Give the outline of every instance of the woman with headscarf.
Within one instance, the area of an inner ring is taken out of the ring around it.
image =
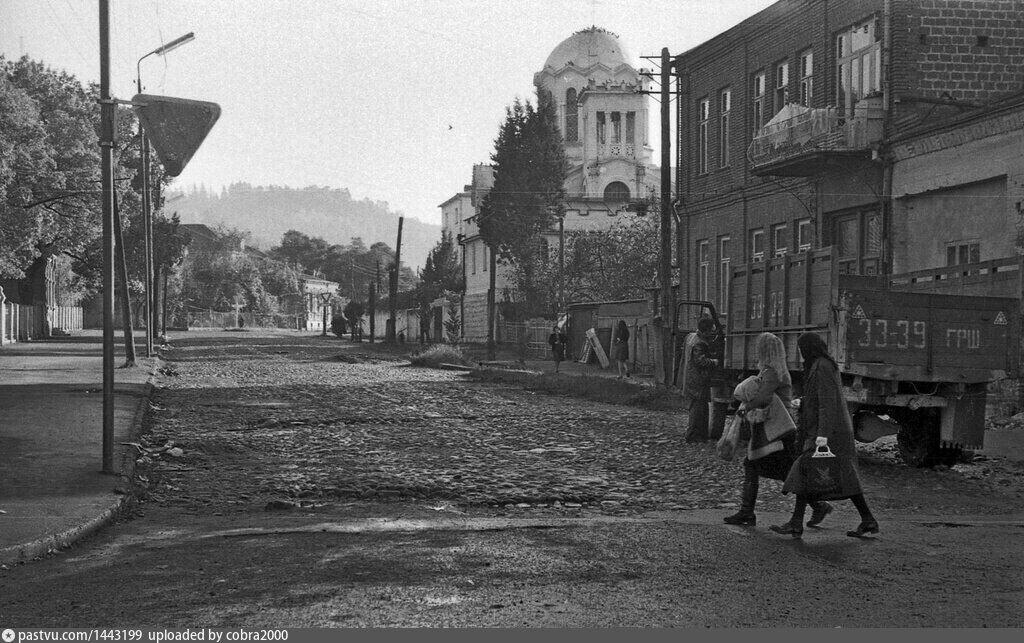
[[[759,489],[759,479],[763,477],[781,481],[785,480],[796,458],[794,425],[789,414],[793,390],[783,342],[778,336],[768,332],[758,335],[755,345],[759,373],[737,386],[734,396],[741,402],[736,413],[741,417],[746,417],[751,427],[751,435],[744,464],[744,475],[740,508],[738,512],[723,519],[726,524],[749,526],[756,525],[755,506]],[[822,501],[811,501],[813,515],[806,525],[817,526],[833,509],[829,503]],[[769,413],[769,418],[762,419],[765,410]]]
[[[852,537],[862,537],[866,534],[878,534],[879,527],[868,506],[863,494],[859,477],[852,423],[843,394],[837,364],[829,354],[824,340],[815,333],[804,333],[798,339],[798,346],[803,358],[803,391],[796,442],[803,452],[792,467],[783,485],[783,493],[796,493],[796,504],[791,519],[786,523],[769,527],[774,532],[800,538],[802,534],[802,522],[806,506],[810,500],[825,500],[850,499],[858,510],[861,521],[857,528],[846,533]],[[834,454],[838,467],[835,472],[834,489],[825,495],[812,495],[808,487],[806,463],[818,448],[825,446]]]

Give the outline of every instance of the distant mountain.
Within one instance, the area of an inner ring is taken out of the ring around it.
[[[213,227],[220,225],[251,233],[250,244],[265,250],[280,244],[282,236],[287,230],[296,230],[312,237],[319,237],[331,244],[347,245],[353,237],[360,237],[367,247],[382,241],[394,250],[397,239],[398,215],[390,210],[387,203],[353,199],[348,190],[319,187],[296,188],[273,186],[265,187],[236,182],[217,194],[202,188],[168,193],[164,208],[166,214],[177,212],[183,223],[201,223]],[[441,227],[406,216],[403,223],[401,256],[402,264],[416,269],[422,267],[430,251],[441,238]]]

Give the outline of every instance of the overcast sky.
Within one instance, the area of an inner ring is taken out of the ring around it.
[[[664,46],[674,55],[697,45],[773,3],[767,0],[156,0],[111,0],[111,67],[113,96],[129,100],[136,92],[136,63],[142,55],[190,31],[196,39],[164,56],[149,56],[142,63],[143,92],[216,102],[222,107],[221,118],[174,185],[183,188],[203,184],[215,190],[233,182],[302,188],[311,185],[349,189],[354,198],[387,202],[392,210],[432,223],[440,223],[439,205],[470,181],[472,164],[488,162],[506,107],[517,97],[534,100],[533,77],[556,46],[577,31],[595,25],[620,35],[624,49],[638,67],[655,67],[641,56],[659,56]],[[88,82],[99,80],[98,0],[0,0],[0,54],[13,59],[25,54]],[[659,139],[655,116],[650,139]]]

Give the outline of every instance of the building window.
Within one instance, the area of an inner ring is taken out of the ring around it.
[[[578,141],[578,113],[577,92],[574,88],[570,88],[566,91],[565,124],[565,140],[568,142],[574,142]]]
[[[471,247],[471,274],[476,274],[477,270],[477,245],[475,242]]]
[[[596,113],[596,128],[597,143],[602,145],[606,143],[605,120],[605,112],[600,111]]]
[[[772,227],[772,253],[773,257],[780,257],[786,255],[788,248],[788,232],[786,224],[779,224]]]
[[[837,62],[837,104],[844,117],[853,117],[856,104],[864,96],[880,91],[881,83],[881,47],[873,19],[858,24],[838,35],[836,40]]]
[[[622,133],[621,112],[612,112],[610,115],[612,128],[611,141],[614,144],[618,144],[622,142]]]
[[[803,219],[796,222],[797,236],[797,246],[798,252],[802,252],[810,250],[811,246],[811,219]]]
[[[764,261],[764,229],[756,229],[749,232],[750,244],[751,262],[757,262]]]
[[[720,97],[720,122],[719,141],[720,145],[719,150],[719,167],[726,167],[730,164],[729,149],[729,138],[731,103],[731,89],[726,89],[721,92]]]
[[[764,71],[760,71],[754,75],[753,82],[753,127],[755,136],[764,125],[765,121],[765,107],[766,75]]]
[[[625,142],[628,144],[634,144],[635,142],[636,112],[632,111],[626,113],[626,127]]]
[[[838,259],[840,273],[852,274],[874,275],[879,273],[882,245],[882,236],[881,215],[876,211],[868,211],[840,216],[835,221],[833,242],[834,252]]]
[[[789,62],[783,62],[776,65],[774,77],[775,94],[774,99],[774,110],[776,113],[789,102]]]
[[[719,238],[719,267],[718,276],[719,298],[719,312],[723,315],[727,314],[729,307],[730,279],[731,279],[731,261],[730,236],[723,236]]]
[[[489,251],[488,246],[484,243],[482,246],[483,263],[482,264],[482,272],[487,272],[489,264]]]
[[[813,95],[813,51],[808,50],[800,54],[800,104],[806,107],[812,107]]]
[[[977,241],[957,241],[953,242],[948,242],[946,247],[947,255],[947,266],[951,266],[972,263],[980,262],[980,243]]]
[[[708,289],[709,283],[709,240],[700,240],[697,244],[698,270],[698,298],[702,300],[707,300],[709,291]]]
[[[708,172],[708,138],[709,116],[709,99],[704,98],[699,101],[698,110],[698,143],[697,150],[698,158],[697,163],[698,169],[698,173],[705,174]]]

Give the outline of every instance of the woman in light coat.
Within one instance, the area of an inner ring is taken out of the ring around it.
[[[793,389],[782,339],[771,333],[763,333],[758,336],[755,344],[759,373],[738,386],[735,395],[741,401],[736,414],[742,417],[747,416],[752,431],[747,454],[744,460],[744,476],[740,508],[738,512],[723,519],[726,524],[749,526],[756,525],[755,506],[759,488],[759,479],[763,477],[781,481],[785,480],[796,458],[794,427],[789,415]],[[811,501],[813,513],[807,525],[816,527],[834,509],[825,501]],[[781,416],[764,421],[749,421],[757,415],[756,411],[772,408]],[[780,402],[773,402],[776,396]]]

